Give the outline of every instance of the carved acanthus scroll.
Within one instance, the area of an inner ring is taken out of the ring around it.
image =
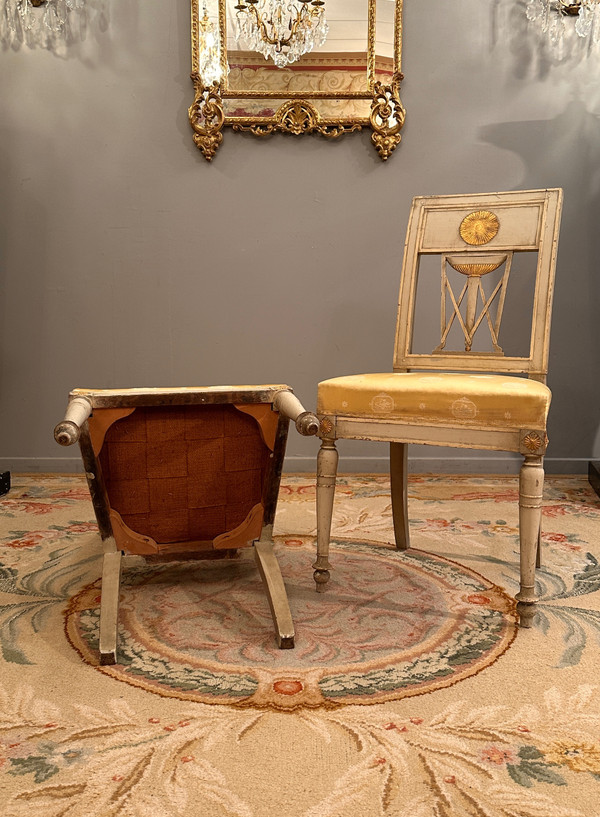
[[[199,77],[192,75],[195,89],[195,99],[189,110],[189,120],[194,133],[193,137],[196,145],[200,150],[207,161],[211,161],[222,142],[223,138],[222,130],[224,122],[223,107],[218,85],[215,81],[211,87],[203,87]]]
[[[307,100],[290,100],[279,107],[272,120],[264,124],[257,124],[255,118],[237,119],[232,127],[234,131],[243,132],[249,132],[257,136],[265,136],[277,132],[287,133],[298,136],[312,133],[316,133],[329,138],[338,138],[346,133],[361,130],[362,126],[356,122],[344,123],[331,121],[322,117],[316,108]]]
[[[371,108],[370,121],[373,131],[371,139],[382,160],[385,161],[389,158],[401,141],[401,132],[405,119],[405,110],[402,105],[399,93],[400,82],[402,78],[402,74],[395,74],[390,85],[385,85],[381,82],[376,82],[374,87],[373,100]]]

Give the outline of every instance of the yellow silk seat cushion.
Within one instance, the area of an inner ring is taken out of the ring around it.
[[[516,376],[458,373],[384,373],[344,376],[322,381],[318,387],[317,414],[360,417],[419,424],[451,426],[462,425],[475,428],[544,430],[551,399],[550,389],[542,383]]]

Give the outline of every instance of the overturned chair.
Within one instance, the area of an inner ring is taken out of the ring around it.
[[[273,549],[272,531],[290,419],[302,435],[314,435],[318,429],[317,417],[304,409],[289,387],[280,385],[199,388],[106,390],[76,389],[70,393],[65,418],[55,427],[55,440],[66,447],[78,441],[104,550],[100,624],[100,663],[116,663],[120,576],[123,555],[165,558],[211,558],[235,553],[237,549],[252,545],[275,625],[276,640],[280,648],[294,647],[294,628],[282,576]]]
[[[405,248],[398,309],[393,372],[336,377],[319,383],[317,411],[322,442],[317,466],[317,557],[314,575],[318,591],[323,591],[330,575],[329,544],[338,457],[335,441],[343,439],[390,441],[391,498],[396,547],[401,550],[409,548],[407,489],[407,443],[414,443],[521,453],[524,458],[519,479],[520,589],[516,597],[521,626],[530,626],[536,606],[535,569],[539,556],[544,454],[547,446],[546,424],[551,394],[546,384],[551,310],[562,194],[558,189],[482,194],[418,197],[413,201]],[[518,307],[528,315],[513,322],[510,332],[500,335],[505,306]],[[441,293],[441,334],[422,304],[433,294],[438,304]],[[416,336],[421,317],[431,331]]]

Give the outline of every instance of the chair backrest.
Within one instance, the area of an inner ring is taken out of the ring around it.
[[[547,372],[551,309],[559,227],[562,204],[562,189],[547,189],[483,194],[416,197],[413,201],[405,246],[395,341],[394,371],[423,370],[488,371],[512,373],[526,373],[529,377],[543,381]],[[499,339],[512,262],[518,253],[537,253],[529,354],[521,356],[507,355],[502,350]],[[439,256],[441,260],[441,331],[439,344],[428,354],[414,353],[413,345],[419,273],[424,256]],[[482,352],[473,350],[474,336],[487,330],[490,350]],[[460,335],[461,350],[450,349],[450,332]],[[452,283],[450,276],[452,269],[458,274],[459,283]]]

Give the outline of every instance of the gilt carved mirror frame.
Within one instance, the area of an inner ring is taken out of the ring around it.
[[[278,68],[259,53],[249,50],[240,50],[233,33],[233,0],[191,0],[192,79],[196,96],[188,112],[194,141],[206,160],[211,161],[222,142],[224,127],[265,137],[276,132],[294,135],[319,134],[329,139],[336,139],[347,133],[371,129],[371,140],[381,159],[386,162],[400,142],[405,113],[400,97],[403,0],[354,0],[355,9],[362,1],[364,10],[364,47],[360,53],[352,49],[339,51],[345,42],[338,37],[333,52],[329,43],[298,59],[293,66]],[[212,71],[221,76],[216,80],[204,78],[199,67],[206,64],[203,51],[207,26],[215,34],[217,68]],[[343,0],[324,0],[325,11],[337,3],[338,16],[344,12]],[[387,48],[379,48],[376,34],[387,26]],[[237,0],[237,9],[255,6],[258,0]],[[385,13],[387,22],[379,23]],[[352,21],[354,31],[359,20]],[[387,49],[387,55],[378,53]]]

